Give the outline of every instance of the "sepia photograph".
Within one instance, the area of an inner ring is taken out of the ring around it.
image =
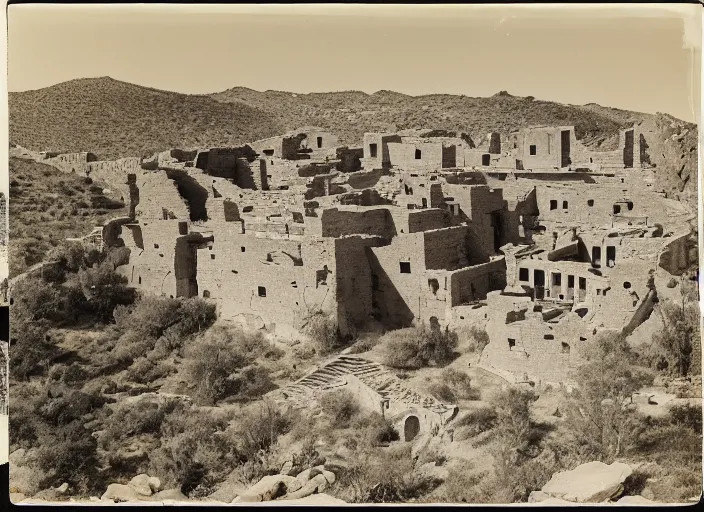
[[[0,191],[0,298],[11,329],[2,341],[2,413],[9,463],[9,495],[15,505],[310,505],[384,504],[695,505],[702,495],[702,318],[699,299],[699,177],[702,11],[699,4],[408,4],[78,4],[9,2],[7,12],[8,176]]]

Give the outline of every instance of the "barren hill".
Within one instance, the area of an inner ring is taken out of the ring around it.
[[[105,77],[73,80],[42,89],[9,94],[10,141],[32,150],[91,151],[105,159],[149,153],[171,147],[195,147],[213,145],[233,145],[276,134],[281,130],[272,116],[248,105],[227,105],[203,95],[187,95],[143,87]]]
[[[648,139],[650,159],[657,169],[663,186],[672,195],[680,194],[689,200],[696,197],[697,127],[664,114],[653,115],[616,109],[593,104],[578,106],[514,96],[505,91],[486,98],[439,94],[414,97],[387,90],[369,94],[359,91],[301,94],[279,91],[260,92],[241,86],[210,95],[187,95],[141,87],[105,77],[70,81],[40,90],[9,94],[11,142],[31,149],[68,151],[89,150],[104,158],[133,156],[173,147],[189,148],[237,144],[285,132],[304,125],[320,126],[339,134],[342,144],[359,145],[365,132],[402,130],[418,128],[469,133],[476,143],[491,131],[505,132],[528,125],[574,125],[578,137],[594,150],[616,149],[618,128],[638,123],[651,135]]]

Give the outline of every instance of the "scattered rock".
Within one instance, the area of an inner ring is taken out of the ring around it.
[[[65,494],[68,490],[69,486],[68,483],[65,482],[57,488],[56,489],[57,492],[61,494]]]
[[[571,502],[586,503],[597,503],[607,501],[616,497],[623,491],[623,482],[632,472],[631,467],[627,464],[616,462],[610,465],[598,461],[594,461],[579,466],[571,471],[559,472],[553,475],[550,481],[541,490],[553,497],[563,499]]]
[[[286,500],[291,500],[305,497],[315,493],[319,493],[325,490],[329,485],[325,475],[321,473],[314,476],[296,491],[288,493],[279,499]]]
[[[284,475],[290,475],[292,470],[293,470],[294,465],[292,461],[291,460],[287,460],[282,466],[280,473]]]

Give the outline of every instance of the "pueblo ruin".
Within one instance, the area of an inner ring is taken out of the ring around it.
[[[366,133],[360,147],[341,147],[335,135],[317,127],[303,127],[290,133],[236,147],[189,150],[171,149],[146,158],[99,161],[90,153],[41,155],[43,162],[105,183],[129,205],[129,216],[114,219],[87,236],[86,241],[101,247],[124,247],[120,269],[133,287],[151,293],[174,297],[200,297],[217,303],[219,317],[257,328],[300,327],[312,314],[326,314],[345,337],[375,324],[390,329],[420,324],[453,329],[478,325],[488,332],[490,341],[481,354],[480,366],[512,382],[565,383],[580,360],[575,348],[606,330],[630,333],[649,317],[661,286],[686,271],[697,258],[690,223],[697,213],[658,190],[646,140],[636,125],[620,132],[618,146],[605,151],[577,138],[573,126],[530,126],[506,135],[491,133],[475,144],[469,137],[434,136],[439,132]],[[344,374],[363,382],[366,376],[349,369],[328,377],[333,382]],[[340,368],[365,367],[365,361],[340,361]],[[453,408],[439,404],[434,415],[440,418]]]

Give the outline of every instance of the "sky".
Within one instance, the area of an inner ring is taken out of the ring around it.
[[[8,91],[38,89],[76,78],[106,76],[141,85],[185,93],[211,93],[242,85],[260,91],[272,89],[297,93],[359,90],[369,93],[387,89],[411,95],[438,93],[490,96],[504,89],[515,95],[572,104],[592,103],[644,112],[665,112],[694,123],[698,120],[700,83],[701,11],[697,5],[661,6],[640,5],[609,9],[587,4],[553,9],[511,6],[238,6],[185,6],[33,5],[11,5],[8,10]]]

